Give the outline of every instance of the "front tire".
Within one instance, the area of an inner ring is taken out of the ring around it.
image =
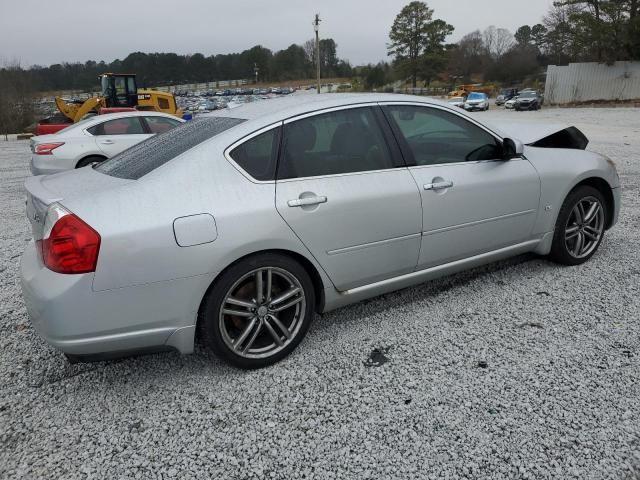
[[[553,261],[565,265],[573,266],[585,263],[593,256],[598,249],[604,237],[605,227],[607,223],[606,202],[602,194],[595,188],[588,186],[581,186],[572,191],[566,199],[561,208],[556,224],[550,257]]]
[[[312,281],[309,275],[301,265],[290,257],[273,253],[266,253],[247,258],[232,266],[221,275],[207,295],[199,312],[199,323],[205,344],[214,354],[231,364],[244,369],[253,369],[265,367],[281,360],[295,349],[307,333],[314,313],[315,295]]]

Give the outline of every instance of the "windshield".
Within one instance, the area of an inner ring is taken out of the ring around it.
[[[531,98],[536,97],[536,93],[534,92],[528,91],[530,92],[524,92],[520,94],[520,98]]]
[[[484,94],[480,93],[472,93],[468,96],[468,100],[480,100],[484,99]]]
[[[152,137],[97,165],[95,169],[100,172],[118,178],[136,180],[194,147],[235,126],[247,120],[223,117],[208,117],[191,121],[164,133]]]

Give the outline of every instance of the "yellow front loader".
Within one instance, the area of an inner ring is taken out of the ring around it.
[[[106,73],[99,76],[102,89],[102,94],[98,97],[92,97],[82,102],[67,102],[59,97],[55,98],[56,106],[60,112],[74,123],[79,121],[90,113],[105,113],[121,111],[132,109],[161,112],[182,117],[183,111],[177,107],[174,95],[170,93],[146,89],[137,89],[135,74],[120,74]]]

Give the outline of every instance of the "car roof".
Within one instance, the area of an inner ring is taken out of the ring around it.
[[[51,135],[49,138],[56,136],[69,136],[86,129],[107,121],[125,118],[147,116],[154,116],[174,119],[184,123],[184,120],[176,116],[160,112],[150,111],[127,111],[125,112],[118,112],[92,116],[81,121],[70,125],[64,129]]]
[[[364,103],[387,102],[408,102],[429,104],[442,106],[446,108],[450,108],[446,102],[429,98],[409,95],[366,93],[354,94],[342,93],[326,94],[304,93],[298,93],[281,98],[246,103],[236,107],[223,109],[212,112],[203,116],[228,117],[249,120],[261,121],[267,124],[272,123],[314,111]]]

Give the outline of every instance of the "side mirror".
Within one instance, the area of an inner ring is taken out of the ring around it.
[[[521,141],[508,138],[503,138],[503,146],[504,160],[509,160],[515,158],[519,158],[523,156],[524,152],[524,145]]]

